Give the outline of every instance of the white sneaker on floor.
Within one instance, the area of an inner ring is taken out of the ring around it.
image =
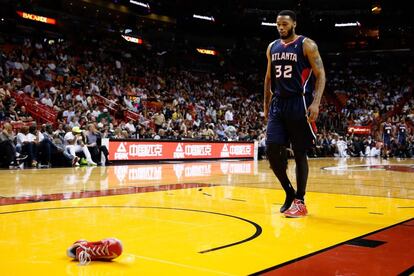
[[[96,163],[91,160],[90,160],[88,161],[87,162],[88,166],[97,166],[97,163]]]
[[[79,166],[80,165],[78,161],[79,161],[79,157],[75,156],[73,160],[72,161],[72,166]]]

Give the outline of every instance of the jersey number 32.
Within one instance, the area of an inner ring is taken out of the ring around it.
[[[283,78],[291,78],[292,76],[292,65],[283,65],[285,66],[280,65],[276,65],[275,68],[276,78],[280,78],[283,74]]]

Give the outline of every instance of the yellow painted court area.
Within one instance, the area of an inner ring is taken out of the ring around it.
[[[25,171],[0,171],[1,197],[14,197],[17,201],[27,196],[66,193],[65,200],[15,204],[0,206],[0,257],[3,275],[224,275],[246,275],[266,269],[409,219],[414,218],[414,201],[411,195],[414,188],[413,173],[364,166],[360,161],[348,161],[349,170],[343,170],[337,160],[310,160],[311,174],[306,200],[310,216],[302,219],[287,219],[278,212],[285,194],[279,189],[265,161],[257,163],[252,161],[196,163],[181,164],[181,174],[177,174],[174,164],[140,165],[104,168],[56,169]],[[109,237],[116,237],[122,241],[124,253],[112,262],[94,262],[84,267],[66,256],[66,248],[78,239],[97,240]],[[78,196],[80,192],[133,187],[148,187],[177,183],[213,184],[218,186],[141,191],[137,193],[70,199]],[[404,194],[391,198],[398,186]],[[373,178],[377,179],[377,189],[373,193]],[[408,161],[394,163],[407,166],[412,163]],[[294,166],[290,166],[289,176],[293,178]],[[343,182],[337,191],[332,187]],[[384,178],[397,181],[382,182]],[[141,177],[136,170],[144,170]],[[332,170],[322,167],[339,167]],[[63,181],[72,181],[72,186]],[[115,170],[126,170],[122,173]]]

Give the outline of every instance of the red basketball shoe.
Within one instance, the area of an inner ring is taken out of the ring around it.
[[[287,217],[292,218],[296,218],[303,217],[307,215],[307,210],[306,206],[302,200],[296,199],[295,199],[289,209],[284,212],[284,215]]]
[[[94,260],[111,260],[121,255],[122,253],[122,245],[120,241],[114,238],[108,238],[100,241],[94,242],[89,242],[85,240],[80,240],[75,242],[72,246],[67,249],[67,255],[79,261],[81,265],[85,265]]]

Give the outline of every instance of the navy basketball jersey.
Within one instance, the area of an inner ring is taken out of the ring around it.
[[[312,73],[311,65],[308,60],[304,55],[303,50],[303,43],[307,38],[303,36],[298,36],[295,40],[286,44],[280,39],[274,41],[270,47],[270,55],[272,66],[272,91],[276,96],[287,97],[298,95],[308,94],[312,95],[314,89],[315,79]]]
[[[400,139],[404,139],[406,138],[406,134],[407,128],[406,124],[399,124],[398,129],[398,138]]]
[[[388,137],[391,136],[392,132],[392,124],[386,123],[385,123],[383,127],[383,133],[384,137]]]

